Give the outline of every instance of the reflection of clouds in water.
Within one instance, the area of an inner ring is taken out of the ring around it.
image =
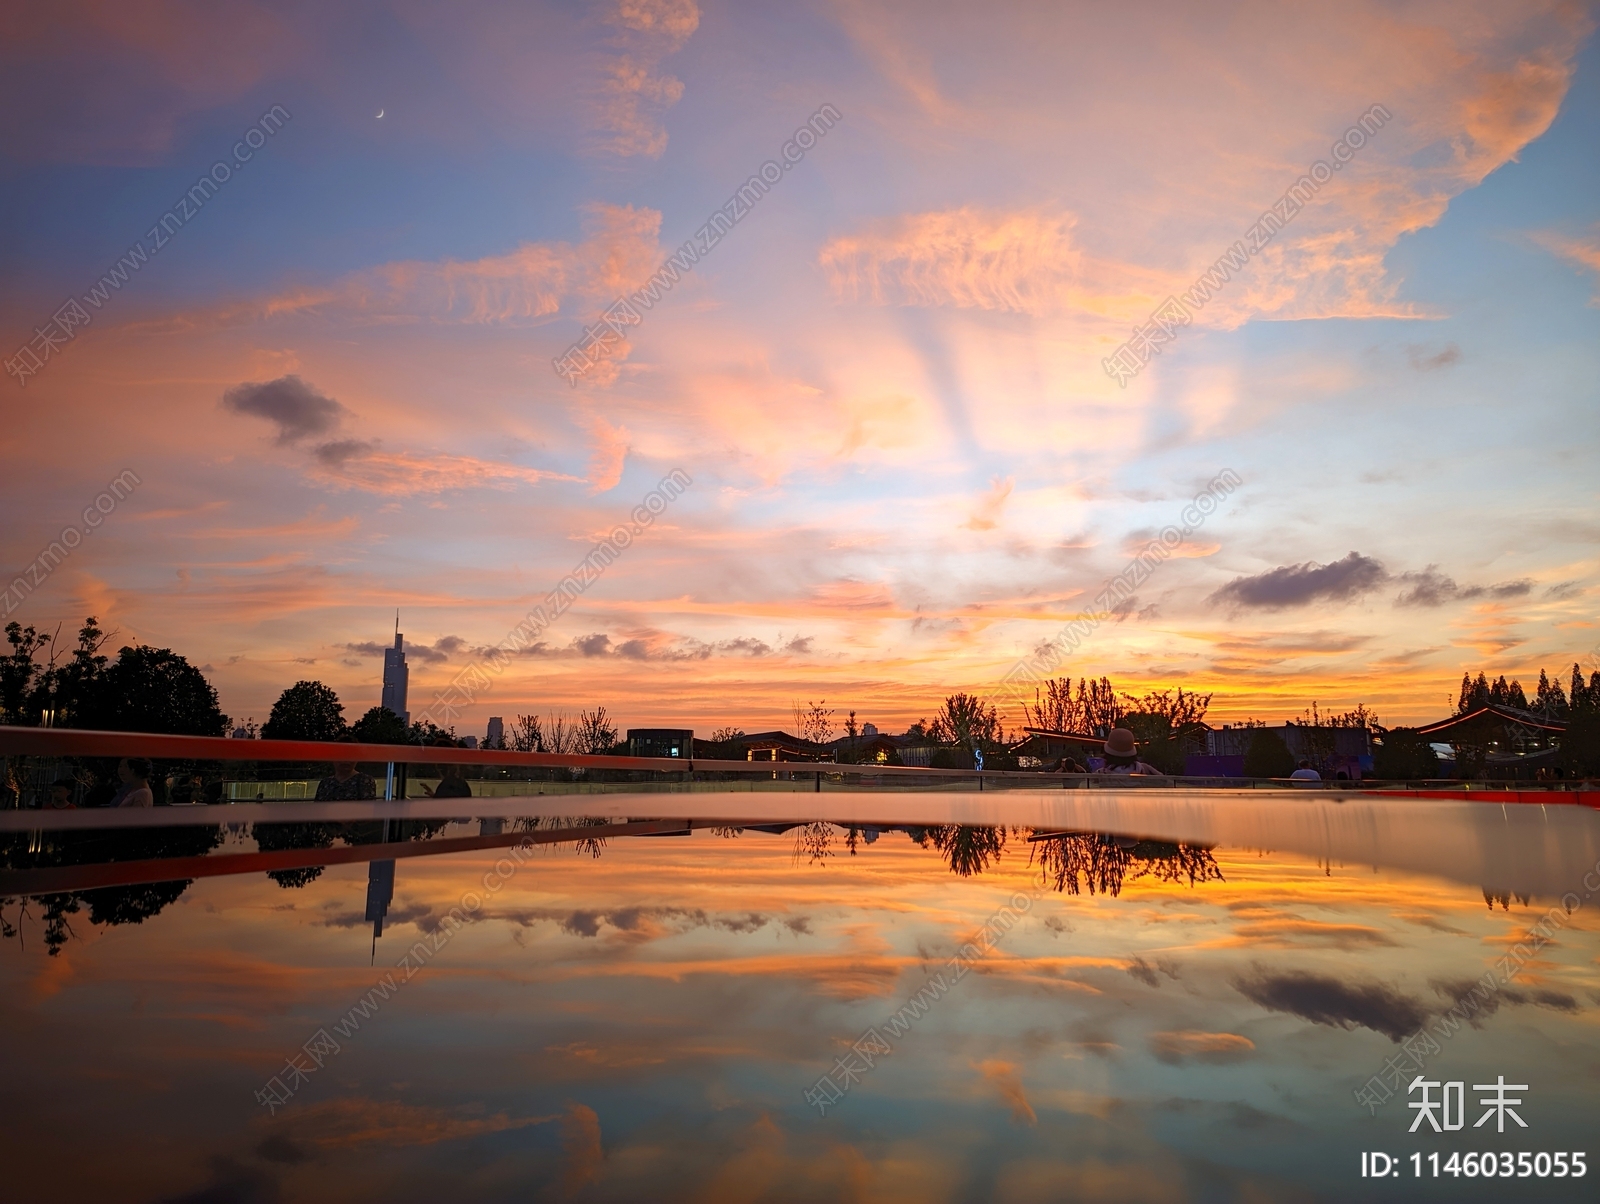
[[[1014,1063],[992,1059],[977,1063],[976,1067],[987,1081],[992,1085],[1009,1108],[1013,1121],[1033,1125],[1037,1123],[1037,1116],[1024,1091]]]
[[[1292,1140],[1301,1193],[1332,1192],[1351,1162],[1358,1120],[1343,1074],[1377,1070],[1408,1004],[1433,1003],[1427,986],[1479,974],[1487,946],[1526,917],[1485,912],[1477,887],[1369,870],[1326,874],[1313,858],[1219,850],[1204,889],[1136,869],[1156,843],[1086,834],[1094,855],[1130,858],[1120,894],[1051,892],[1005,940],[850,1098],[838,1127],[805,1114],[797,1086],[928,974],[918,949],[939,961],[1010,892],[1036,886],[1041,868],[1016,853],[969,878],[954,874],[934,845],[883,839],[818,871],[792,864],[793,832],[611,843],[602,858],[546,858],[513,879],[302,1094],[240,1146],[230,1067],[295,1047],[371,982],[360,932],[327,923],[360,907],[365,872],[337,866],[303,891],[298,911],[271,911],[284,893],[262,878],[200,881],[158,920],[76,948],[56,1006],[36,1003],[26,976],[49,963],[40,950],[0,963],[0,985],[51,1039],[15,1058],[17,1082],[37,1101],[19,1135],[54,1156],[81,1139],[48,1118],[81,1114],[146,1199],[205,1189],[306,1198],[331,1176],[436,1175],[490,1150],[509,1191],[617,1199],[743,1196],[940,1198],[939,1183],[972,1182],[972,1198],[1192,1198],[1205,1192],[1284,1199],[1294,1191],[1264,1173],[1215,1170],[1216,1150],[1236,1169]],[[1545,982],[1514,985],[1498,1016],[1482,1016],[1497,1056],[1540,1078],[1540,1104],[1580,1103],[1589,1081],[1571,1056],[1587,1017],[1561,1006],[1594,955],[1592,935],[1571,928],[1543,954],[1560,964]],[[1391,943],[1364,942],[1360,978],[1342,997],[1324,988],[1346,974],[1324,930],[1281,930],[1269,955],[1234,942],[1237,926],[1292,920],[1385,931]],[[447,912],[494,862],[487,854],[410,861],[405,907]],[[169,1111],[130,1118],[112,1092],[92,1087],[103,1071],[174,1082]],[[151,1137],[180,1125],[198,1153],[178,1174]],[[973,1153],[999,1141],[1011,1152],[995,1163]],[[363,1133],[419,1134],[405,1148]],[[70,1021],[89,1007],[102,1019],[90,1030]],[[1410,915],[1430,915],[1457,933],[1411,923]],[[136,983],[144,1008],[119,1006]],[[208,1180],[209,1157],[234,1161]],[[1451,1056],[1474,1056],[1464,1035]]]
[[[1157,972],[1174,981],[1178,980],[1179,974],[1175,965],[1168,959],[1158,959],[1153,966],[1142,957],[1136,956],[1126,968],[1127,974],[1151,988],[1159,989],[1161,985]]]
[[[621,938],[642,941],[701,928],[744,934],[756,933],[770,923],[780,926],[796,936],[810,934],[810,917],[804,915],[772,916],[753,911],[718,914],[701,909],[666,906],[631,906],[613,909],[582,908],[571,910],[544,908],[490,908],[479,913],[482,920],[505,920],[523,927],[552,922],[565,934],[587,939],[598,937],[604,928],[609,927]]]
[[[487,1116],[473,1114],[473,1109],[449,1109],[359,1097],[348,1097],[320,1102],[309,1102],[297,1109],[288,1110],[278,1119],[277,1132],[301,1150],[312,1146],[322,1151],[376,1143],[399,1147],[431,1144],[542,1124],[558,1118],[552,1115],[514,1118],[503,1113]]]
[[[1242,904],[1231,905],[1230,910],[1238,921],[1234,928],[1233,943],[1254,947],[1287,947],[1305,945],[1321,945],[1348,951],[1379,946],[1394,947],[1398,940],[1384,929],[1373,925],[1328,922],[1308,919],[1297,913],[1268,905]]]
[[[563,1176],[564,1185],[568,1193],[574,1193],[588,1184],[599,1174],[605,1156],[601,1141],[601,1131],[599,1117],[593,1109],[580,1103],[569,1103],[561,1118],[562,1142],[566,1160]]]
[[[1256,968],[1252,976],[1239,979],[1235,984],[1240,993],[1267,1010],[1294,1014],[1315,1024],[1349,1029],[1360,1026],[1382,1034],[1397,1043],[1418,1030],[1430,1013],[1421,1002],[1379,982],[1353,983],[1326,975],[1304,972],[1272,973]]]
[[[1468,1022],[1473,1028],[1482,1029],[1484,1020],[1492,1016],[1503,1006],[1533,1006],[1574,1014],[1581,1010],[1576,998],[1565,992],[1541,988],[1526,990],[1511,986],[1504,986],[1485,997],[1479,994],[1477,1010],[1469,1015]],[[1466,998],[1481,983],[1476,979],[1457,979],[1453,980],[1432,980],[1429,984],[1436,993],[1453,1003]]]
[[[432,933],[440,927],[441,920],[434,915],[431,905],[423,903],[409,903],[399,907],[393,907],[384,915],[385,928],[393,928],[405,923],[416,922],[424,932]],[[339,911],[325,916],[320,922],[325,926],[335,928],[368,928],[372,921],[361,912],[351,911]]]
[[[1189,1060],[1214,1064],[1232,1063],[1248,1057],[1256,1051],[1254,1042],[1240,1035],[1229,1033],[1184,1030],[1153,1033],[1150,1042],[1151,1052],[1158,1061],[1171,1065],[1177,1065]]]

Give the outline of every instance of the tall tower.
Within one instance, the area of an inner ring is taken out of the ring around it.
[[[408,669],[403,646],[403,635],[398,630],[398,615],[397,611],[395,642],[393,648],[385,650],[381,704],[400,717],[403,723],[409,724],[409,712],[407,708],[408,688]]]

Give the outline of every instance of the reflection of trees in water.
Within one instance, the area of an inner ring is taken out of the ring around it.
[[[872,833],[858,826],[836,824],[829,821],[814,821],[797,827],[794,861],[797,865],[804,858],[808,864],[818,864],[833,853],[833,840],[838,832],[843,831],[845,848],[851,856],[855,856],[863,843],[871,843],[880,829],[873,829]],[[725,836],[737,836],[744,828],[714,828],[713,833]],[[787,828],[770,828],[758,826],[756,831],[783,831]]]
[[[0,866],[6,869],[27,869],[203,855],[222,842],[222,830],[215,828],[178,827],[101,831],[65,831],[48,833],[39,844],[31,833],[0,834]],[[69,920],[87,906],[89,922],[99,925],[137,924],[156,915],[181,896],[193,880],[184,880],[110,887],[29,897],[0,899],[0,937],[21,937],[24,920],[35,918],[29,904],[38,905],[48,951],[53,957],[74,933]],[[4,909],[18,903],[18,916],[15,923],[4,915]]]
[[[1170,883],[1186,879],[1191,886],[1224,878],[1209,847],[1096,833],[1069,833],[1036,841],[1034,851],[1046,882],[1053,882],[1054,890],[1077,895],[1086,885],[1090,894],[1119,895],[1125,882],[1149,876]]]
[[[908,833],[919,846],[937,848],[951,871],[962,877],[972,876],[984,872],[992,861],[998,861],[1006,843],[1007,833],[1003,827],[962,825],[942,825],[933,827],[908,829]]]
[[[338,834],[337,825],[320,823],[256,823],[251,830],[259,850],[269,852],[297,849],[324,849],[332,846]],[[285,889],[303,888],[321,876],[325,867],[311,866],[267,872],[267,877]]]
[[[251,833],[261,851],[280,851],[296,849],[327,849],[341,838],[349,846],[429,839],[443,829],[450,820],[370,820],[346,823],[257,823],[252,826]],[[319,878],[326,867],[310,866],[266,872],[269,878],[285,889],[303,888]]]
[[[1510,902],[1514,900],[1523,906],[1527,906],[1530,901],[1531,895],[1512,892],[1497,892],[1486,886],[1482,888],[1483,896],[1489,911],[1492,911],[1496,901],[1500,904],[1503,911],[1508,911]]]
[[[796,864],[804,857],[809,865],[820,863],[831,854],[831,844],[835,827],[832,823],[825,821],[815,821],[800,826],[797,830],[794,857]],[[852,842],[849,850],[853,856],[856,848]]]
[[[605,826],[615,822],[610,818],[587,816],[571,817],[545,816],[520,818],[515,821],[515,831],[530,831]],[[587,853],[593,858],[598,858],[606,844],[606,837],[587,837],[571,842],[574,852],[580,854]],[[544,846],[554,853],[559,847],[555,843]]]
[[[846,850],[854,857],[863,844],[871,843],[881,832],[902,830],[920,847],[937,849],[951,870],[964,877],[980,873],[999,857],[1006,844],[1007,835],[1004,828],[966,825],[912,826],[904,828],[867,828],[824,821],[815,821],[805,824],[769,828],[757,826],[757,831],[785,831],[792,827],[795,831],[794,863],[819,864],[834,853],[834,846],[841,832]]]

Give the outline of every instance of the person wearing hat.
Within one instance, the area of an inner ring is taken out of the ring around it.
[[[1105,763],[1102,772],[1110,774],[1153,776],[1164,776],[1158,769],[1138,759],[1136,743],[1131,729],[1119,728],[1112,729],[1104,743]]]

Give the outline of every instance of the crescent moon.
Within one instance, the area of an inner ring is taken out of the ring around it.
[[[385,110],[380,109],[379,113],[375,116],[379,119],[383,118]]]

